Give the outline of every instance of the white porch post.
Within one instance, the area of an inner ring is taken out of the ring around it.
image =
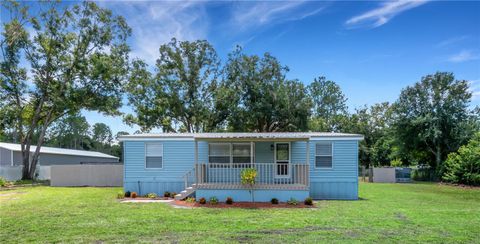
[[[251,156],[250,154],[251,161],[251,165],[252,164],[256,163],[254,161],[254,152],[255,154],[254,149],[254,144],[252,140],[250,143]]]
[[[309,178],[310,160],[310,142],[309,139],[306,143],[306,161],[308,162],[306,162],[304,175],[305,179],[305,185],[308,185],[309,183]]]
[[[199,173],[198,170],[199,169],[198,164],[198,142],[199,141],[195,140],[194,147],[194,160],[195,176],[196,174],[195,178],[195,182],[198,184]]]

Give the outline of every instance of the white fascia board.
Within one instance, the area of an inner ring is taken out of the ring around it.
[[[127,137],[123,138],[121,138],[117,139],[121,142],[130,141],[194,141],[194,138],[192,137]]]
[[[313,141],[339,141],[350,140],[354,140],[359,141],[364,140],[364,137],[348,137],[344,136],[346,137],[311,137],[310,140]]]

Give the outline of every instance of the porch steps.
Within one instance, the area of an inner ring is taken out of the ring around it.
[[[194,183],[191,187],[187,187],[186,189],[182,191],[178,194],[174,196],[175,200],[182,200],[186,198],[195,192],[194,185],[195,185]]]

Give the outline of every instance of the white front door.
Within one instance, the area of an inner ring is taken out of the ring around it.
[[[278,178],[289,178],[290,176],[290,143],[286,142],[278,142],[276,143],[275,144],[275,155],[274,155],[276,167],[275,165],[275,177]]]

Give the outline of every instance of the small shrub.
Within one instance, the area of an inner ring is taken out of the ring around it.
[[[5,178],[1,177],[0,178],[0,186],[2,187],[7,185],[7,182]]]
[[[191,197],[188,197],[185,201],[188,203],[194,203],[195,202],[195,198]]]
[[[123,199],[125,195],[126,194],[122,191],[121,191],[117,193],[117,199]]]
[[[474,137],[465,145],[460,147],[458,151],[449,154],[447,159],[444,164],[444,167],[442,179],[445,181],[452,183],[469,185],[480,186],[480,131],[474,135]]]
[[[125,192],[124,196],[127,197],[131,197],[131,193],[132,192],[128,191],[126,192]]]
[[[206,204],[206,200],[203,196],[201,199],[200,197],[199,203],[202,204]]]
[[[172,198],[176,197],[174,196],[178,194],[174,192],[173,191],[170,195],[171,199]]]
[[[395,167],[400,167],[404,164],[403,163],[400,159],[395,159],[390,162],[390,166]]]
[[[153,199],[157,197],[157,194],[153,193],[149,193],[145,195],[145,197]]]
[[[34,183],[34,181],[32,180],[18,180],[13,183],[15,185],[30,185]]]
[[[271,201],[272,204],[278,204],[279,202],[280,201],[276,198],[272,198]]]
[[[132,192],[131,194],[131,198],[136,198],[138,196],[136,192]]]
[[[167,191],[165,192],[164,193],[164,197],[170,197],[171,195],[171,193]]]
[[[216,197],[212,197],[209,199],[209,203],[213,205],[217,204],[218,203],[218,199]]]
[[[313,204],[313,199],[311,197],[307,197],[304,201],[304,204],[307,205],[312,206]]]
[[[291,199],[287,201],[287,204],[292,205],[298,205],[298,201],[296,199],[292,198],[289,198]]]
[[[227,197],[226,202],[226,204],[230,204],[229,205],[233,204],[233,198],[229,197]]]

